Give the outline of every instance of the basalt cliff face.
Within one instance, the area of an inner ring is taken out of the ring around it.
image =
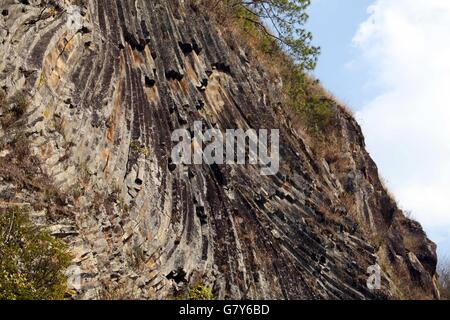
[[[363,136],[356,120],[336,105],[333,121],[341,138],[337,160],[318,156],[293,120],[294,115],[282,106],[281,80],[268,77],[264,66],[248,56],[245,46],[230,42],[224,31],[211,20],[208,13],[186,1],[167,0],[59,1],[57,7],[38,0],[21,1],[0,0],[0,86],[9,97],[18,91],[26,94],[30,104],[17,122],[6,121],[8,110],[0,110],[0,206],[31,206],[34,222],[46,227],[69,244],[73,257],[71,284],[76,299],[98,299],[106,296],[145,299],[170,298],[199,283],[211,288],[219,299],[382,299],[401,298],[413,293],[414,297],[436,298],[435,274],[436,262],[435,245],[428,240],[420,225],[404,216],[381,183],[376,166],[365,149]],[[194,121],[203,121],[205,127],[222,129],[274,128],[280,130],[280,171],[274,176],[262,176],[257,165],[176,165],[171,162],[172,130],[191,127]],[[367,268],[378,263],[382,270],[381,290],[369,290],[367,286]],[[40,161],[27,162],[19,151],[22,144],[29,144],[29,153]]]

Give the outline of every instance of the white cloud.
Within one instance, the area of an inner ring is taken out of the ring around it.
[[[376,82],[381,93],[364,106],[356,115],[362,126],[366,136],[368,147],[379,168],[402,207],[413,212],[414,216],[430,231],[447,226],[450,233],[450,0],[376,0],[369,9],[369,18],[361,25],[353,40],[354,44],[361,50],[364,59],[371,69],[372,78],[369,82]]]

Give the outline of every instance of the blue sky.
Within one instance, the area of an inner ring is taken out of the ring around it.
[[[412,216],[421,222],[431,239],[437,243],[440,256],[450,256],[450,127],[447,123],[450,116],[450,43],[450,0],[312,0],[308,29],[313,32],[315,44],[321,46],[322,52],[315,74],[326,88],[353,110],[364,131],[368,149],[378,165],[381,175],[403,209],[411,211]]]
[[[315,44],[320,46],[322,50],[318,65],[315,71],[316,76],[321,80],[325,87],[345,103],[355,109],[362,106],[364,102],[374,95],[374,90],[369,88],[366,83],[368,79],[368,75],[367,66],[359,64],[358,67],[354,62],[358,57],[358,49],[352,44],[352,40],[356,33],[360,24],[368,18],[367,8],[374,0],[312,0],[312,5],[309,11],[310,18],[309,20],[308,29],[313,32]]]

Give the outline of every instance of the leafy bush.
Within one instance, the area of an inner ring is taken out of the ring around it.
[[[320,87],[318,83],[309,78],[302,70],[294,65],[292,65],[290,70],[286,70],[282,75],[283,81],[283,88],[286,98],[286,103],[290,108],[299,112],[305,123],[308,129],[312,133],[319,133],[325,131],[330,124],[334,113],[333,108],[334,103]]]
[[[143,156],[147,157],[150,155],[150,151],[149,148],[144,145],[142,145],[137,141],[132,141],[130,145],[131,150],[135,152],[140,155],[145,155]]]
[[[325,130],[329,125],[331,121],[333,113],[332,105],[331,101],[325,98],[321,97],[313,96],[308,102],[302,110],[306,117],[307,122],[309,127],[311,131],[315,132],[319,132]]]
[[[39,87],[41,87],[45,85],[47,81],[46,78],[44,71],[43,73],[42,71],[39,77],[38,86]]]
[[[20,300],[63,299],[67,290],[66,283],[67,279],[63,272],[70,264],[70,256],[64,243],[54,238],[46,232],[38,228],[31,223],[26,212],[21,208],[0,209],[0,299]]]
[[[190,289],[188,292],[188,300],[214,300],[216,299],[214,295],[213,294],[211,289],[206,287],[200,284],[195,287]]]

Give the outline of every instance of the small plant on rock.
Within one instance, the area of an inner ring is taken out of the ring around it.
[[[215,300],[216,298],[213,293],[211,289],[201,284],[199,284],[193,288],[189,289],[187,299],[190,300]]]
[[[39,77],[38,87],[41,87],[45,85],[47,81],[46,82],[46,77],[44,73],[45,72],[41,72],[40,76]]]
[[[149,148],[143,145],[139,144],[139,142],[135,141],[133,141],[130,145],[131,150],[137,153],[146,156],[144,157],[148,157],[150,155],[150,151]]]

